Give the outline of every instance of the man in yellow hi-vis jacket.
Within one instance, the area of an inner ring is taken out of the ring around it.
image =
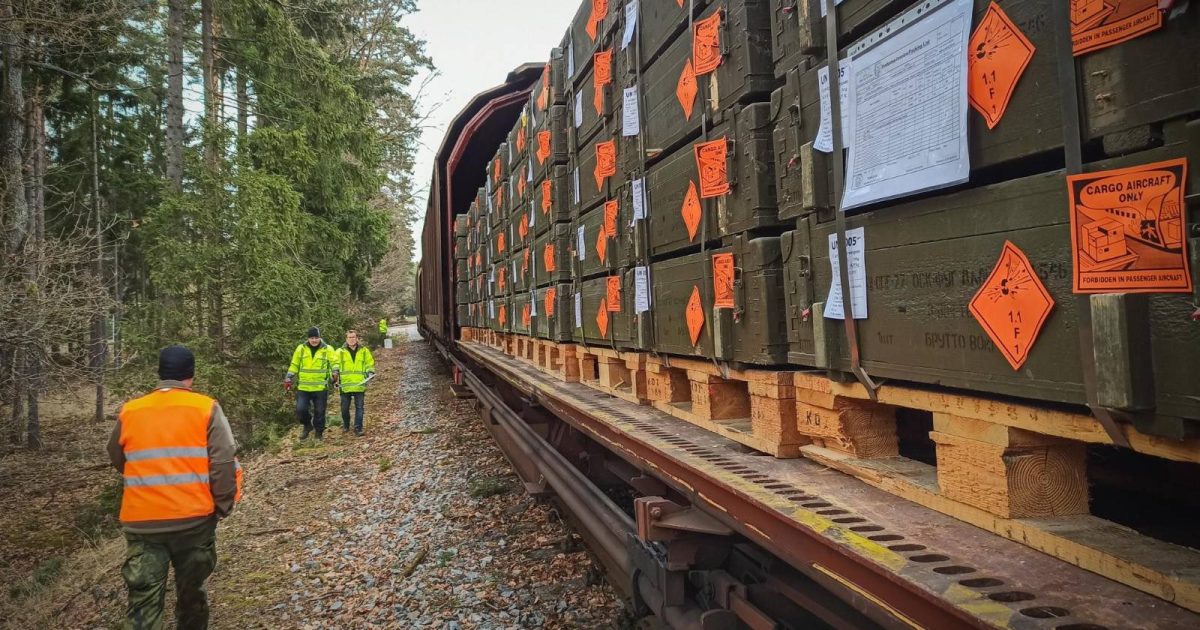
[[[337,384],[339,376],[338,364],[336,351],[320,338],[320,331],[316,326],[309,329],[307,342],[301,344],[294,350],[284,383],[285,389],[291,390],[296,379],[296,418],[304,426],[301,439],[306,439],[315,429],[317,440],[323,439],[325,425],[325,417],[329,386]]]
[[[371,351],[365,346],[359,344],[358,334],[354,329],[346,332],[346,344],[338,350],[339,375],[341,391],[340,406],[343,428],[347,432],[350,428],[350,402],[354,401],[355,411],[354,433],[359,437],[363,434],[364,401],[367,381],[375,372],[375,363]]]

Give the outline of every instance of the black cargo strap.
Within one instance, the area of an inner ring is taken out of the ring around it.
[[[832,139],[832,160],[834,177],[832,194],[839,256],[838,280],[840,284],[845,329],[849,347],[852,373],[867,390],[871,400],[878,401],[878,386],[862,366],[857,324],[852,308],[852,291],[849,276],[849,262],[847,252],[845,214],[841,207],[843,194],[844,162],[841,122],[840,86],[837,13],[834,0],[824,0],[826,11],[826,42],[827,62],[829,77],[830,123]],[[814,313],[813,317],[824,317],[819,313]]]
[[[1065,160],[1065,176],[1083,173],[1078,82],[1072,39],[1069,2],[1054,2],[1052,15],[1056,38],[1056,60],[1058,73]],[[1116,418],[1127,414],[1099,405],[1090,296],[1085,294],[1076,297],[1079,333],[1081,367],[1087,404],[1093,415],[1105,430],[1114,445],[1130,448],[1130,445]]]

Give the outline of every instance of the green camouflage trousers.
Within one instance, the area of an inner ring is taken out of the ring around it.
[[[166,588],[169,567],[174,566],[177,598],[176,609],[177,627],[181,630],[204,629],[208,627],[209,612],[205,582],[215,568],[217,558],[215,544],[215,521],[185,531],[155,534],[139,534],[126,532],[127,556],[121,572],[128,589],[128,610],[124,627],[128,630],[156,630],[162,627]]]

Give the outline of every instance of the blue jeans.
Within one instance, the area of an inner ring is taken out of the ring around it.
[[[349,393],[343,392],[341,395],[341,415],[344,429],[348,429],[350,425],[350,414],[349,410],[350,402],[353,399],[355,407],[355,420],[354,427],[356,431],[363,431],[364,402],[365,392],[355,392]]]
[[[314,429],[319,437],[325,429],[325,419],[328,391],[310,392],[297,390],[295,408],[297,419],[307,430]]]

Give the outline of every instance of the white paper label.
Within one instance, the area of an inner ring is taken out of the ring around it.
[[[635,312],[639,314],[650,310],[651,304],[649,274],[648,266],[640,266],[634,268],[635,278]]]
[[[490,197],[492,190],[491,177],[492,173],[485,169],[485,193]]]
[[[538,301],[536,295],[536,291],[531,291],[530,294],[531,312],[531,316],[536,317],[538,314],[537,305]]]
[[[646,219],[646,204],[644,184],[644,179],[636,179],[631,182],[633,203],[633,221]]]
[[[576,246],[577,250],[577,256],[580,261],[584,260],[586,255],[585,242],[585,227],[581,225],[577,229],[577,242]]]
[[[630,0],[625,7],[625,28],[623,34],[621,48],[623,50],[627,48],[631,42],[636,28],[638,13],[638,0]]]
[[[849,90],[851,146],[847,163],[842,210],[967,182],[970,171],[967,129],[968,107],[967,51],[973,8],[972,0],[927,1],[896,19],[910,22],[877,44],[854,53],[853,74]]]
[[[627,137],[636,136],[640,133],[640,120],[638,90],[637,85],[624,89],[623,96],[623,136]]]
[[[582,306],[581,293],[576,292],[574,298],[575,327],[581,329],[583,328],[582,321]]]
[[[820,13],[822,17],[825,17],[827,14],[826,0],[820,0]],[[841,4],[843,0],[835,0],[835,6]]]
[[[866,282],[865,247],[865,228],[860,227],[846,232],[849,280],[851,289],[851,299],[854,319],[864,319],[868,318]],[[845,319],[840,278],[840,259],[836,233],[829,235],[829,249],[832,274],[831,288],[825,304],[824,317],[832,319]]]
[[[537,214],[534,204],[531,202],[529,206],[529,225],[531,229],[535,226]]]
[[[577,93],[574,97],[574,125],[576,129],[581,128],[583,121],[583,101]]]
[[[507,145],[508,154],[510,165],[515,161],[515,156],[512,144]]]
[[[566,54],[567,58],[567,76],[574,79],[575,71],[575,67],[573,45],[573,38],[568,37],[567,44],[567,50]]]
[[[576,205],[580,204],[580,177],[579,168],[575,166],[573,178],[573,198]]]
[[[832,108],[829,87],[829,69],[826,65],[818,70],[818,74],[820,101],[820,126],[813,146],[817,150],[827,153],[831,153],[833,149],[832,136]],[[839,82],[840,86],[839,97],[841,131],[843,148],[848,148],[850,140],[848,127],[849,123],[849,83],[852,72],[852,63],[850,59],[844,59],[839,64]]]
[[[489,300],[489,318],[495,319],[495,307],[494,300]]]
[[[534,169],[533,158],[531,154],[528,159],[528,167],[526,170],[526,181],[531,183],[533,180],[533,171]]]
[[[492,266],[491,264],[489,283],[495,283],[495,268],[494,263]]]

